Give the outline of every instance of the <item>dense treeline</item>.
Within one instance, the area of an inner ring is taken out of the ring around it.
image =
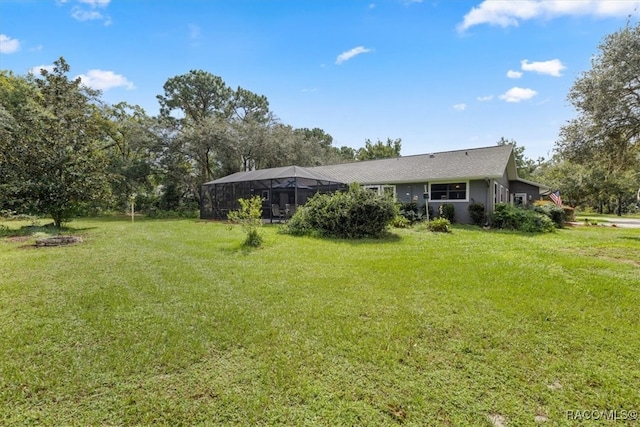
[[[200,184],[234,172],[288,165],[310,166],[400,156],[401,139],[372,142],[367,139],[363,148],[333,147],[333,137],[321,129],[297,129],[280,122],[270,109],[267,98],[240,87],[232,89],[219,77],[200,69],[167,79],[158,98],[160,114],[151,118],[141,107],[122,103],[110,105],[102,101],[99,92],[83,86],[79,78],[72,80],[68,77],[70,66],[60,57],[52,71],[42,70],[41,75],[19,76],[7,71],[0,71],[0,212],[49,214],[57,225],[77,215],[105,211],[125,211],[132,199],[142,211],[160,210],[193,212],[198,206]],[[560,189],[565,204],[607,213],[636,212],[640,203],[640,24],[627,26],[605,38],[592,60],[592,68],[578,76],[567,97],[579,114],[562,128],[551,159],[529,160],[515,141],[502,138],[497,144],[513,144],[519,176]]]
[[[334,147],[332,136],[321,129],[297,129],[280,122],[269,108],[268,98],[240,87],[234,89],[227,86],[222,78],[201,70],[169,78],[158,96],[160,115],[150,117],[141,107],[124,103],[109,105],[100,99],[101,94],[68,77],[70,67],[63,57],[56,61],[52,71],[42,70],[41,75],[18,76],[4,70],[0,74],[0,211],[51,215],[57,226],[77,215],[107,211],[125,211],[133,198],[140,210],[194,211],[198,207],[200,184],[237,171],[291,165],[310,166],[400,155],[400,140],[372,143],[367,139],[364,148]]]

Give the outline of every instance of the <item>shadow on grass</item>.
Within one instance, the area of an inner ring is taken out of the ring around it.
[[[387,231],[377,238],[373,237],[355,238],[342,238],[331,236],[324,236],[317,234],[300,236],[284,233],[281,234],[290,236],[293,238],[308,238],[337,243],[348,243],[352,245],[363,246],[361,245],[394,243],[403,240],[401,236],[392,232]]]

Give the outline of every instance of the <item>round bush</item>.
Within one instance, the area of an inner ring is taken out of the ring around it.
[[[378,194],[362,188],[356,185],[352,185],[347,192],[339,192],[331,194],[316,194],[307,202],[303,209],[298,210],[284,231],[293,234],[310,234],[314,232],[326,236],[346,238],[380,237],[397,214],[397,208],[393,200],[388,196]]]

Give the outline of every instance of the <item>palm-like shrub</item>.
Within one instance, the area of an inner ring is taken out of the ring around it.
[[[259,228],[263,225],[262,220],[262,200],[260,196],[254,196],[253,198],[247,199],[239,199],[240,209],[228,213],[228,220],[233,223],[241,224],[244,232],[247,235],[243,245],[251,247],[258,247],[262,244],[263,240],[262,234],[259,232]]]

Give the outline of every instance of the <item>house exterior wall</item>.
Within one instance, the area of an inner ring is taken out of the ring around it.
[[[415,197],[417,197],[419,206],[423,204],[423,196],[425,189],[426,182],[422,183],[400,184],[396,184],[396,196],[398,201],[403,203],[407,203],[412,202]]]
[[[471,180],[467,182],[467,198],[464,200],[430,200],[429,205],[433,210],[434,214],[437,215],[440,206],[444,204],[452,204],[455,209],[455,223],[470,224],[472,223],[469,213],[469,205],[473,203],[480,203],[485,205],[485,210],[488,205],[487,202],[492,200],[489,194],[490,189],[487,185],[486,180]]]
[[[540,187],[536,186],[520,181],[510,181],[511,192],[514,196],[517,194],[526,194],[526,204],[532,203],[534,201],[540,199]]]
[[[429,200],[429,206],[432,210],[434,215],[438,215],[438,210],[440,206],[446,203],[452,204],[455,208],[455,222],[462,224],[471,224],[471,219],[469,212],[469,205],[473,203],[480,203],[484,205],[487,213],[492,212],[494,207],[493,180],[477,179],[478,180],[461,181],[467,183],[467,197],[463,200]],[[396,201],[403,203],[407,203],[417,200],[419,206],[424,206],[425,202],[424,197],[425,189],[430,192],[431,188],[428,182],[419,182],[421,183],[399,184],[377,184],[364,186],[372,189],[375,187],[394,187],[395,191]],[[503,189],[507,187],[508,181],[505,174],[504,180],[497,180],[498,184],[498,192],[501,184]],[[442,182],[434,182],[431,184],[438,184]],[[503,190],[503,198],[506,193]]]

